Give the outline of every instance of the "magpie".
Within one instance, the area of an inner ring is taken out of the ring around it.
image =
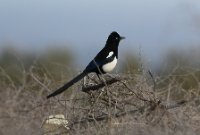
[[[112,71],[115,67],[117,63],[118,55],[118,48],[119,44],[122,39],[125,39],[125,37],[120,36],[117,32],[113,31],[108,37],[108,38],[104,47],[95,57],[86,67],[83,71],[83,72],[67,83],[55,91],[51,94],[47,96],[47,99],[51,97],[53,97],[61,93],[70,87],[75,83],[77,82],[90,73],[94,72],[95,73],[99,76],[99,74],[104,74]]]

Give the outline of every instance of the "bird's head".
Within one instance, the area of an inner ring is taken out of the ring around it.
[[[106,45],[110,46],[111,45],[118,46],[120,41],[126,38],[121,36],[116,32],[114,30],[108,37],[106,44]]]

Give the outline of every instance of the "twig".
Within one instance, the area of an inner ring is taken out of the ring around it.
[[[40,80],[36,77],[31,73],[30,72],[30,76],[38,83],[48,91],[51,91],[47,86],[40,81],[38,81]]]

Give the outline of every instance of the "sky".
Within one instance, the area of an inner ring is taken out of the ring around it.
[[[200,0],[125,0],[121,1],[111,0],[62,0],[0,0],[0,49],[4,47],[7,43],[11,43],[17,48],[39,51],[44,50],[48,47],[53,46],[65,46],[70,49],[74,53],[78,54],[77,57],[83,61],[90,59],[103,47],[108,36],[112,31],[116,31],[121,35],[126,37],[126,40],[120,43],[120,53],[131,52],[136,53],[141,48],[143,54],[151,60],[156,60],[170,49],[173,48],[177,48],[177,49],[190,47],[192,45],[200,45],[200,25],[198,25],[200,14]]]

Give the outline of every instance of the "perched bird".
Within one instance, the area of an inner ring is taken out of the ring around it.
[[[52,93],[46,97],[49,98],[57,95],[61,93],[70,87],[75,83],[82,79],[84,77],[88,74],[92,72],[96,73],[99,77],[99,74],[104,74],[112,71],[115,67],[117,63],[118,55],[118,48],[119,44],[122,39],[124,39],[126,38],[121,36],[116,32],[114,31],[109,35],[105,45],[104,47],[95,57],[87,66],[81,74],[80,74],[60,88]]]

